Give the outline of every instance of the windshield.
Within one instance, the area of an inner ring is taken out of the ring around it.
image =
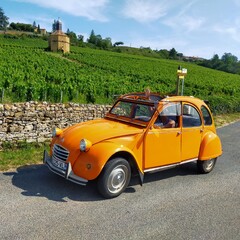
[[[110,114],[112,114],[119,118],[128,119],[135,121],[134,120],[142,122],[148,122],[151,118],[155,110],[155,108],[153,104],[151,105],[140,102],[135,102],[123,101],[121,100],[117,102],[110,111]]]

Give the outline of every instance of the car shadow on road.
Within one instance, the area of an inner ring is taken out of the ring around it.
[[[88,183],[86,187],[78,185],[67,180],[49,171],[45,165],[31,165],[29,166],[20,167],[14,172],[5,172],[4,175],[12,176],[12,184],[22,190],[21,194],[25,196],[34,197],[44,197],[50,200],[60,202],[66,202],[70,199],[76,201],[101,201],[105,199],[100,196],[97,190],[97,186],[96,181],[92,181]],[[194,175],[197,174],[196,168],[193,163],[191,163],[172,169],[167,170],[151,174],[145,174],[144,183],[150,183],[148,182],[158,181],[176,176]],[[126,189],[125,193],[135,193],[135,186],[140,184],[139,177],[133,177],[128,188]]]
[[[44,197],[50,200],[55,201],[62,202],[66,202],[70,199],[76,201],[98,201],[104,199],[97,193],[97,187],[95,182],[89,182],[86,187],[76,184],[66,180],[60,176],[53,173],[48,170],[47,166],[43,165],[31,165],[17,168],[16,172],[5,172],[4,175],[12,176],[12,184],[22,190],[21,194],[25,196],[31,196]]]
[[[164,170],[153,173],[146,173],[144,177],[144,179],[143,186],[144,184],[144,183],[148,183],[162,180],[175,177],[176,176],[183,176],[198,175],[197,169],[197,165],[195,162],[191,162],[186,164],[177,166],[177,167]],[[134,177],[136,178],[132,178],[132,179],[129,186],[132,187],[130,186],[134,187],[134,185],[136,185],[140,183],[140,181],[138,177]]]
[[[197,169],[197,165],[195,162],[191,162],[186,164],[177,166],[177,167],[166,170],[165,170],[151,174],[147,174],[145,177],[145,182],[157,181],[165,179],[174,177],[175,176],[183,176],[198,175]]]

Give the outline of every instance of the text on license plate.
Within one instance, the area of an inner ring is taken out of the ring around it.
[[[57,167],[63,170],[66,170],[67,168],[67,164],[58,160],[54,159],[52,159],[53,164]]]

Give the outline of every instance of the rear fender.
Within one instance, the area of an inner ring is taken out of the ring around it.
[[[211,132],[207,132],[203,137],[200,148],[199,156],[199,160],[207,160],[218,157],[219,156],[222,154],[222,147],[220,139],[215,133]]]

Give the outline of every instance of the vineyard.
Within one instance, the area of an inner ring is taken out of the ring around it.
[[[101,103],[112,103],[114,96],[129,92],[142,91],[149,86],[153,92],[169,93],[174,92],[176,84],[176,71],[179,64],[188,69],[188,74],[185,81],[184,95],[192,95],[204,99],[208,99],[212,107],[215,112],[233,112],[240,111],[240,76],[226,73],[202,67],[192,64],[169,60],[162,60],[107,51],[76,47],[71,47],[71,53],[63,55],[59,53],[53,53],[46,51],[48,45],[47,41],[39,39],[25,39],[5,38],[0,34],[0,101],[4,102],[37,101],[60,102]]]

